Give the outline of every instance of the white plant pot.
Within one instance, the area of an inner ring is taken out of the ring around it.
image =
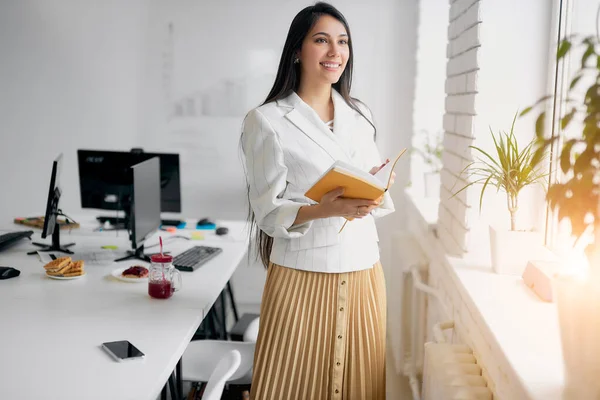
[[[519,231],[499,230],[490,225],[490,241],[491,263],[494,271],[499,274],[521,275],[525,270],[528,261],[539,257],[543,244],[542,236],[539,232],[531,231]]]
[[[561,277],[555,280],[555,287],[565,371],[565,389],[562,398],[566,400],[577,399],[600,399],[600,278],[597,273],[584,280],[575,278]]]
[[[435,172],[425,172],[424,175],[424,194],[426,198],[439,198],[440,194],[440,184],[441,186],[440,174]]]

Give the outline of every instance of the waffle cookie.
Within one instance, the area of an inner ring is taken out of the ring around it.
[[[71,260],[72,262],[71,257],[66,256],[68,257],[61,257],[51,261],[51,262],[47,263],[44,267],[47,272],[54,273],[59,273],[59,271],[63,271],[66,270],[65,268],[70,266]]]
[[[84,274],[84,260],[77,260],[75,261],[71,261],[60,269],[56,270],[46,270],[47,275],[62,277],[67,277],[80,276]]]
[[[68,272],[63,274],[62,276],[65,277],[82,276],[84,274],[84,270],[80,270],[78,271]]]

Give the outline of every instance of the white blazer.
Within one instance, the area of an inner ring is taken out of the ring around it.
[[[245,157],[250,203],[259,228],[274,239],[270,261],[282,266],[309,271],[336,273],[356,271],[371,268],[379,259],[378,237],[374,219],[394,211],[394,204],[386,192],[383,203],[369,215],[349,222],[342,232],[338,233],[345,220],[341,217],[324,218],[293,226],[300,206],[316,203],[303,195],[337,159],[353,164],[366,171],[382,163],[375,144],[373,127],[359,114],[347,105],[338,91],[332,90],[334,109],[334,124],[332,132],[313,109],[309,106],[294,92],[284,99],[263,105],[249,112],[244,121],[242,136],[242,146]],[[371,114],[365,106],[361,111],[372,120]]]

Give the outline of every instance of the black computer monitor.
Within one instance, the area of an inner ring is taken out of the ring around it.
[[[50,245],[34,242],[33,244],[43,248],[37,251],[58,251],[70,254],[74,253],[66,248],[74,245],[74,243],[67,244],[61,246],[60,241],[60,227],[57,221],[57,216],[62,215],[66,217],[59,208],[59,202],[62,192],[60,185],[60,175],[62,167],[62,154],[60,154],[53,162],[48,195],[46,205],[43,228],[41,235],[42,238],[45,238],[51,234],[52,240]]]
[[[160,214],[161,209],[160,184],[160,173],[159,158],[155,157],[135,165],[130,168],[130,172],[133,182],[132,189],[130,217],[130,225],[131,229],[130,236],[132,247],[132,251],[128,252],[128,256],[115,261],[120,261],[133,258],[149,261],[148,255],[144,255],[144,240],[158,229],[161,223]]]
[[[120,210],[125,211],[126,215],[131,207],[130,202],[132,184],[130,170],[132,166],[149,159],[156,157],[160,158],[160,207],[162,212],[181,212],[181,201],[179,155],[172,153],[146,153],[139,149],[133,149],[129,152],[86,150],[78,150],[78,161],[81,199],[82,207],[109,210]],[[127,221],[115,221],[110,222],[123,222],[124,228],[128,225]]]

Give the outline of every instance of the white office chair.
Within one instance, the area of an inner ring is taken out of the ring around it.
[[[222,396],[225,384],[237,370],[239,368],[242,358],[240,352],[236,350],[231,350],[224,355],[220,360],[210,376],[202,397],[202,400],[220,400]]]
[[[199,340],[190,342],[182,358],[182,381],[193,382],[208,382],[212,375],[214,368],[215,361],[223,359],[227,354],[234,350],[238,351],[241,357],[240,364],[234,373],[225,380],[224,384],[245,385],[251,384],[252,378],[252,370],[254,358],[255,344],[257,338],[259,327],[259,319],[257,316],[247,327],[243,334],[243,342],[236,341],[214,340]]]
[[[258,333],[259,327],[259,317],[257,317],[249,324],[243,335],[243,341],[246,342],[256,342],[257,340]]]
[[[240,365],[235,372],[228,378],[227,382],[235,384],[250,384],[254,356],[255,342],[240,342],[213,340],[200,340],[191,342],[184,353],[182,361],[182,380],[194,382],[208,382],[213,371],[216,360],[219,360],[232,351],[235,350],[239,352],[241,357]]]

